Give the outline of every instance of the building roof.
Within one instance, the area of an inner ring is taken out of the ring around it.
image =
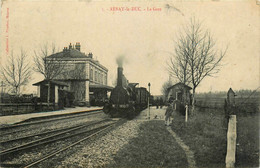
[[[69,86],[65,83],[60,81],[54,80],[50,80],[50,83],[53,84],[60,86]],[[32,84],[35,86],[41,85],[45,85],[48,84],[48,80],[43,80],[39,82]]]
[[[50,58],[67,58],[65,57],[70,58],[92,58],[88,56],[76,49],[69,49],[67,50],[53,54],[47,57]]]
[[[233,94],[235,97],[236,95],[232,88],[231,87],[228,91],[228,94]]]
[[[95,84],[90,84],[89,87],[91,89],[101,89],[112,90],[113,88],[113,87],[105,85]]]
[[[91,53],[90,52],[87,56],[85,53],[81,52],[78,50],[74,48],[70,48],[72,49],[67,49],[57,53],[53,54],[49,56],[47,56],[47,60],[50,59],[61,59],[65,61],[74,60],[78,60],[89,61],[101,67],[105,70],[107,71],[108,69],[99,63],[98,61],[93,59],[93,54]]]
[[[78,81],[76,82],[81,81],[89,81],[89,79],[56,79],[56,81],[67,81],[65,82],[70,81]]]
[[[178,86],[187,88],[189,90],[193,89],[189,86],[188,85],[184,85],[184,84],[180,82],[178,83],[174,85],[173,85],[166,90],[169,90],[175,87],[179,87]]]

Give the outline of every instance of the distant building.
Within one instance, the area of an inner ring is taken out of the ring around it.
[[[80,43],[76,43],[75,47],[70,43],[69,47],[64,47],[63,51],[53,54],[47,57],[46,60],[61,60],[65,65],[63,71],[53,80],[60,81],[64,83],[68,86],[67,91],[74,92],[75,102],[82,103],[89,105],[90,102],[97,102],[97,100],[103,100],[107,98],[107,92],[113,88],[107,85],[107,78],[108,70],[105,66],[101,65],[98,61],[93,59],[93,53],[86,54],[80,51],[81,46]]]
[[[167,99],[169,102],[173,102],[174,101],[179,103],[177,104],[191,104],[191,95],[190,91],[192,88],[187,85],[185,85],[182,83],[178,83],[172,86],[167,89],[168,91],[168,95]]]
[[[235,106],[235,98],[236,94],[235,93],[232,89],[231,87],[228,91],[227,96],[227,101],[228,105],[233,106]]]

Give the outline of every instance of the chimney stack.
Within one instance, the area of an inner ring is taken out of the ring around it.
[[[69,49],[72,49],[72,46],[70,42]]]
[[[63,52],[67,52],[68,50],[68,48],[66,47],[64,47]]]
[[[76,48],[79,52],[80,50],[80,43],[78,41],[75,46],[75,50]]]
[[[117,86],[123,86],[123,81],[122,83],[123,77],[123,68],[122,67],[118,67],[118,73],[117,82]]]
[[[93,54],[90,52],[88,55],[88,57],[92,59],[93,58]]]

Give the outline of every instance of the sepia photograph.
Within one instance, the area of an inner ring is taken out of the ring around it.
[[[88,168],[101,167],[124,168],[136,167],[141,168],[174,168],[213,168],[249,168],[259,167],[260,78],[260,0],[254,0],[122,0],[1,0],[0,74],[0,168]]]

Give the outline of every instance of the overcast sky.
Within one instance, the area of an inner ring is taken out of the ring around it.
[[[227,91],[231,86],[234,90],[243,89],[256,89],[260,84],[259,74],[260,70],[259,66],[260,62],[259,58],[260,50],[260,28],[259,7],[254,0],[250,1],[223,2],[219,1],[203,1],[205,2],[191,1],[186,2],[178,1],[159,2],[161,1],[131,2],[95,2],[80,0],[82,1],[28,1],[24,2],[20,1],[6,1],[2,3],[1,12],[1,61],[2,65],[7,56],[7,38],[8,40],[9,56],[12,49],[17,54],[22,47],[27,53],[33,65],[33,52],[46,43],[54,43],[61,49],[71,43],[81,42],[81,51],[86,53],[92,52],[95,58],[102,64],[109,69],[108,82],[110,86],[116,77],[116,58],[119,56],[125,56],[124,73],[130,82],[139,82],[141,86],[147,87],[149,81],[151,84],[151,94],[161,94],[161,85],[170,78],[166,69],[166,62],[169,56],[168,52],[172,52],[174,48],[173,40],[175,40],[183,25],[187,24],[190,18],[194,17],[200,20],[205,28],[210,30],[216,41],[219,49],[223,49],[228,45],[228,51],[223,61],[224,66],[215,78],[208,77],[204,79],[197,89],[198,92],[217,91]],[[32,92],[36,90],[31,84],[43,79],[42,75],[34,74],[27,88],[27,92]],[[125,8],[139,7],[140,11],[110,11],[114,7],[121,7]],[[162,9],[159,11],[147,11],[147,8],[151,8]]]

